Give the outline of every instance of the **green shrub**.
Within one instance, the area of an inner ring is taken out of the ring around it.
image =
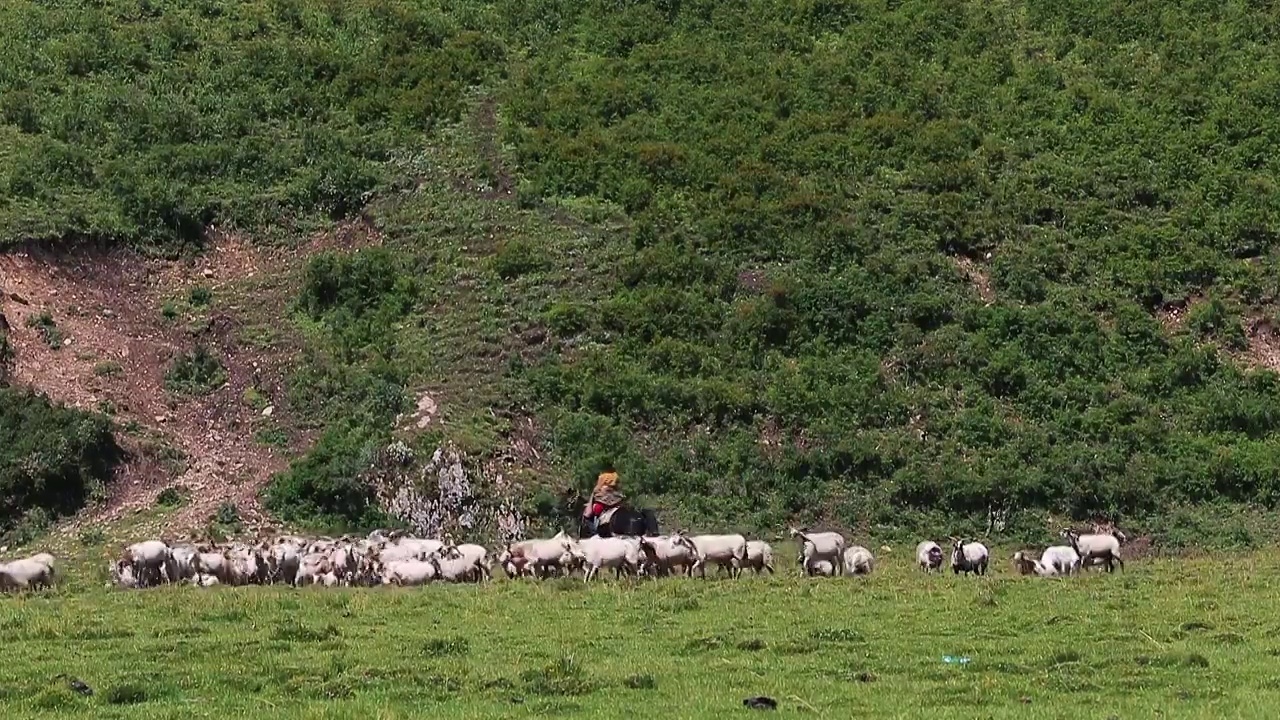
[[[59,518],[77,512],[94,496],[101,494],[117,463],[123,459],[123,452],[116,443],[106,418],[51,404],[45,397],[13,388],[0,388],[0,534],[12,533],[19,528],[27,540]]]
[[[44,342],[52,349],[59,349],[63,346],[64,335],[49,312],[45,311],[38,314],[28,316],[25,323],[27,327],[34,328]]]
[[[165,388],[171,392],[192,395],[201,395],[210,393],[227,381],[228,376],[220,361],[203,346],[198,346],[193,349],[179,353],[171,363],[165,377]]]
[[[288,470],[274,478],[264,492],[265,506],[283,520],[321,522],[336,527],[367,527],[386,526],[385,517],[377,506],[373,490],[360,480],[360,476],[369,466],[381,441],[348,429],[335,427],[325,432],[312,450],[304,457],[293,462]]]
[[[189,292],[188,301],[191,306],[196,307],[204,307],[209,305],[212,300],[212,292],[208,287],[202,286],[194,286]]]
[[[539,272],[549,267],[549,260],[543,250],[530,241],[522,239],[517,239],[502,242],[492,260],[494,271],[502,278],[510,280],[528,274]]]

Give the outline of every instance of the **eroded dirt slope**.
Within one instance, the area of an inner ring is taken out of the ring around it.
[[[14,379],[71,406],[113,412],[123,431],[117,434],[132,457],[121,469],[105,503],[91,507],[59,530],[67,534],[88,523],[114,520],[136,509],[151,507],[161,489],[177,484],[189,489],[191,500],[168,519],[165,530],[181,533],[204,526],[221,502],[235,503],[246,526],[260,527],[268,523],[256,495],[273,474],[286,466],[289,453],[303,451],[314,438],[299,429],[288,407],[283,378],[299,347],[283,318],[307,255],[322,249],[377,244],[380,236],[365,223],[355,221],[292,251],[257,249],[238,236],[211,231],[207,253],[180,262],[149,259],[127,250],[79,250],[62,254],[34,248],[0,255],[0,308],[11,326],[10,339],[16,351]],[[176,354],[202,344],[215,354],[226,368],[227,382],[207,395],[180,395],[165,390],[165,376]],[[62,338],[53,343],[32,321],[47,313]],[[206,307],[189,303],[192,288],[209,288],[211,300]],[[274,443],[262,442],[263,432],[278,438]]]

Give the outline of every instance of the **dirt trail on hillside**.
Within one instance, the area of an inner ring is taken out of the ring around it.
[[[303,450],[313,439],[296,431],[287,403],[283,377],[297,350],[281,316],[296,291],[296,271],[308,255],[322,249],[377,244],[382,239],[366,223],[354,221],[294,251],[257,250],[237,236],[211,231],[206,253],[184,261],[149,260],[127,250],[76,250],[67,254],[32,248],[0,256],[0,310],[8,321],[16,355],[13,378],[71,406],[87,409],[111,408],[121,428],[136,423],[135,431],[117,433],[131,458],[119,471],[105,503],[90,508],[59,530],[68,534],[89,523],[114,520],[132,511],[152,506],[159,491],[177,483],[190,490],[190,500],[164,523],[168,531],[183,532],[203,527],[222,502],[235,503],[244,522],[250,529],[268,524],[257,493],[287,462],[284,452],[254,441],[255,430],[265,425],[288,431],[292,450]],[[165,375],[175,355],[203,343],[223,363],[229,379],[223,386],[204,396],[177,396],[165,391]],[[213,303],[198,323],[162,314],[166,302],[183,300],[196,285],[212,289]],[[27,319],[48,312],[66,340],[55,350]],[[277,333],[270,344],[245,343],[243,329],[267,325]],[[185,455],[184,468],[175,474],[172,462],[164,462],[164,442]],[[262,403],[248,403],[245,392],[253,387],[271,408],[265,418]]]

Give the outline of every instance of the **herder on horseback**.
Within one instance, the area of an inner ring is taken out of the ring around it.
[[[607,512],[611,512],[620,506],[625,497],[618,487],[619,479],[618,473],[611,468],[599,475],[595,486],[587,502],[583,512],[584,521],[588,522],[592,533],[596,533],[601,517]]]

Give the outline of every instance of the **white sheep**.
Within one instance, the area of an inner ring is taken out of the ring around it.
[[[399,560],[386,564],[382,569],[382,582],[389,585],[406,586],[419,586],[438,577],[438,565],[434,562],[422,560]]]
[[[1071,545],[1081,558],[1081,566],[1085,567],[1095,564],[1105,564],[1107,571],[1112,573],[1117,563],[1122,571],[1125,566],[1120,555],[1120,540],[1113,534],[1102,534],[1098,533],[1081,535],[1070,529],[1065,529],[1060,533]]]
[[[665,576],[678,569],[688,576],[696,560],[696,552],[683,536],[677,533],[667,536],[640,536],[640,549],[643,554],[642,573],[658,576]]]
[[[615,572],[615,578],[620,578],[624,572],[633,573],[638,571],[642,556],[639,539],[615,537],[590,537],[578,541],[576,550],[572,551],[573,562],[584,569],[584,582],[588,582],[594,578],[602,568],[612,568]]]
[[[927,573],[930,573],[936,570],[941,570],[944,556],[942,549],[935,541],[927,540],[918,544],[917,549],[916,556],[919,567]]]
[[[168,545],[161,541],[152,540],[136,543],[126,547],[119,561],[130,565],[135,576],[143,586],[154,585],[166,580],[172,580],[176,572],[172,563],[172,554]]]
[[[979,542],[964,543],[962,539],[952,537],[953,545],[951,557],[951,566],[955,574],[963,573],[967,576],[970,572],[985,576],[989,560],[989,554],[986,546]]]
[[[1041,555],[1040,564],[1054,575],[1062,575],[1069,576],[1078,572],[1081,567],[1081,558],[1079,554],[1072,546],[1060,546],[1047,547]]]
[[[51,566],[40,560],[25,558],[0,565],[0,591],[34,590],[53,586],[53,570]]]
[[[706,565],[710,560],[722,568],[728,567],[731,577],[739,577],[746,560],[747,544],[745,537],[739,534],[726,534],[724,535],[702,535],[686,538],[696,552],[696,559],[690,573],[697,571],[704,578]]]
[[[847,545],[845,538],[840,534],[835,532],[805,533],[793,527],[789,529],[791,536],[800,539],[802,543],[798,558],[798,562],[807,574],[813,574],[812,564],[820,560],[826,560],[830,562],[837,573],[843,572],[843,555]]]

